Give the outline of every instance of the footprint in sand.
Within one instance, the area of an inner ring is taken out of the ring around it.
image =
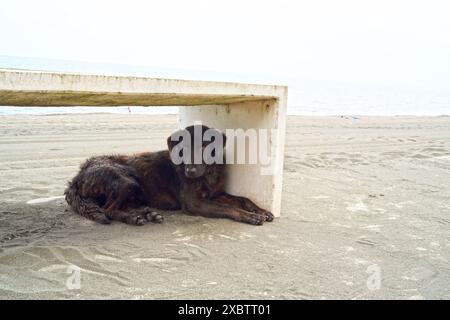
[[[415,155],[411,156],[411,158],[420,159],[427,159],[431,157],[426,155],[420,154],[413,154]]]
[[[378,243],[377,242],[363,237],[364,238],[361,238],[357,240],[356,239],[356,243],[363,244],[361,245],[376,246]]]

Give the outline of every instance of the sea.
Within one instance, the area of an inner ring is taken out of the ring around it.
[[[279,75],[271,76],[263,74],[253,75],[211,71],[157,68],[142,66],[83,62],[35,58],[0,56],[0,69],[36,70],[106,75],[141,76],[164,78],[202,80],[268,84],[279,84],[288,86],[288,115],[326,115],[385,116],[407,115],[418,116],[450,116],[450,89],[439,89],[373,84],[350,83],[346,81],[313,79]],[[178,108],[174,107],[140,107],[136,106],[110,107],[12,107],[0,105],[0,115],[24,114],[39,115],[78,113],[122,113],[145,114],[177,114]]]

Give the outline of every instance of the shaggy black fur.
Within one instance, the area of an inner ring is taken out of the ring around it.
[[[224,172],[225,164],[198,165],[186,164],[175,165],[171,160],[170,153],[174,145],[169,136],[168,141],[169,150],[144,153],[128,156],[122,155],[100,156],[90,158],[80,167],[80,171],[69,184],[65,192],[65,199],[75,212],[87,218],[103,224],[107,224],[114,220],[134,225],[144,225],[147,221],[162,222],[163,218],[161,214],[154,211],[154,209],[171,210],[177,210],[181,209],[188,214],[217,218],[228,218],[238,221],[256,225],[261,225],[265,221],[273,221],[273,215],[269,212],[260,208],[247,198],[230,195],[224,191],[225,177]],[[183,129],[190,132],[193,142],[195,125]],[[201,125],[201,133],[210,128]],[[204,141],[203,147],[211,142]]]

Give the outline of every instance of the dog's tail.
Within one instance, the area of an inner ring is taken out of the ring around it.
[[[77,187],[73,183],[69,183],[69,184],[64,193],[66,202],[67,202],[74,212],[78,213],[82,216],[99,223],[105,224],[109,224],[110,220],[106,216],[103,209],[94,201],[90,199],[82,197]]]

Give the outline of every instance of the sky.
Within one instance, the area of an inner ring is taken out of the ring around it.
[[[276,79],[310,79],[367,84],[400,85],[446,89],[450,88],[450,1],[356,0],[265,1],[235,0],[218,1],[204,0],[122,1],[106,0],[0,0],[0,55],[148,66],[148,67],[210,71],[248,74]]]

